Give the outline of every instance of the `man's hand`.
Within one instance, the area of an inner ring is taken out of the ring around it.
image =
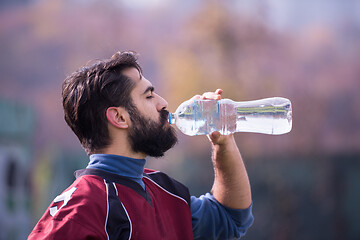
[[[212,144],[213,152],[213,162],[215,173],[215,178],[212,192],[215,198],[222,204],[228,207],[236,209],[241,209],[248,208],[251,203],[251,192],[249,180],[247,174],[247,172],[233,134],[226,135],[222,135],[217,130],[207,136]],[[201,95],[196,95],[191,99],[205,99],[220,100],[223,90],[218,89],[214,92],[207,92]]]
[[[227,135],[221,135],[220,132],[216,131],[208,135],[208,137],[210,141],[214,146],[217,145],[223,145],[227,143],[228,141],[233,139],[233,134]],[[218,89],[214,92],[207,92],[201,95],[197,95],[190,99],[202,99],[219,100],[221,99],[221,95],[223,92],[223,90],[222,89]]]
[[[223,91],[222,89],[218,89],[214,92],[207,92],[201,95],[196,95],[190,99],[193,99],[191,100],[198,99],[206,99],[219,100],[221,99],[221,95]]]

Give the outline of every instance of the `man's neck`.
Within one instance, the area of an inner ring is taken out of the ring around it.
[[[124,145],[112,144],[111,145],[105,148],[98,152],[96,153],[105,154],[109,154],[122,156],[132,158],[138,159],[142,159],[146,158],[146,154],[138,152],[134,152],[131,148],[132,147],[125,147]],[[120,146],[122,147],[119,147]]]

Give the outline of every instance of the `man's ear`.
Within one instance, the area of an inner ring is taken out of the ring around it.
[[[110,124],[117,128],[121,128],[123,129],[128,128],[128,114],[126,110],[124,108],[120,107],[109,107],[106,112],[106,117]]]

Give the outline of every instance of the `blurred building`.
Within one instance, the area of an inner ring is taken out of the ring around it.
[[[29,178],[30,166],[32,158],[31,150],[31,145],[35,120],[34,111],[30,108],[26,106],[18,104],[12,101],[0,99],[0,239],[8,240],[26,239],[31,224],[30,211],[30,187]]]

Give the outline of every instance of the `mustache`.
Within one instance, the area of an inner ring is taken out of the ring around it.
[[[160,119],[162,124],[164,124],[168,122],[169,116],[169,111],[168,111],[164,109],[160,110]]]

